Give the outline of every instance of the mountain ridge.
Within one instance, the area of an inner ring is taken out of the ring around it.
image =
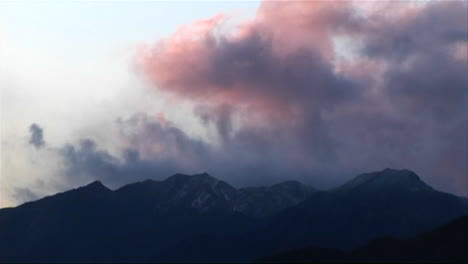
[[[176,262],[211,261],[247,262],[281,251],[303,247],[318,246],[344,249],[358,247],[375,238],[391,235],[397,238],[404,238],[440,225],[468,212],[468,204],[461,198],[429,188],[411,171],[384,170],[350,180],[355,182],[349,188],[320,191],[296,181],[289,181],[262,187],[236,188],[205,173],[192,175],[176,174],[161,181],[150,180],[129,184],[112,191],[98,180],[76,189],[50,196],[12,208],[0,209],[0,262],[36,261],[49,262]]]
[[[361,174],[350,180],[334,190],[339,191],[352,191],[356,188],[360,188],[362,192],[362,189],[367,187],[366,191],[382,191],[382,188],[406,188],[411,191],[426,190],[430,190],[434,189],[420,179],[418,175],[411,171],[406,169],[398,170],[387,168],[386,169],[376,172],[367,173]]]
[[[290,185],[296,185],[308,189],[309,192],[314,191],[320,191],[324,192],[331,191],[342,191],[351,189],[357,187],[361,187],[370,181],[375,180],[375,176],[383,173],[387,175],[386,179],[391,179],[393,175],[401,176],[401,172],[412,176],[418,181],[420,185],[427,189],[433,189],[433,188],[420,179],[414,172],[406,169],[399,170],[387,168],[380,171],[368,173],[364,173],[354,177],[337,187],[329,190],[320,190],[296,180],[288,180],[265,186],[257,186],[236,188],[227,183],[212,176],[206,172],[189,175],[189,174],[176,173],[163,180],[148,179],[124,185],[114,190],[109,189],[105,184],[98,180],[94,180],[89,183],[79,187],[51,195],[49,195],[34,201],[29,201],[24,204],[34,202],[49,197],[75,190],[78,190],[84,188],[102,188],[114,192],[124,189],[131,186],[147,184],[155,184],[163,182],[168,182],[186,179],[184,180],[191,179],[192,180],[197,178],[206,182],[227,184],[229,186],[239,191],[246,191],[256,189],[276,189],[281,186]],[[23,205],[21,204],[14,207],[7,207],[9,208],[13,208]],[[467,199],[466,197],[459,197]],[[7,208],[0,208],[1,210]]]

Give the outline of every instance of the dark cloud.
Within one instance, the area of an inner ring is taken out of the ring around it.
[[[336,8],[332,5],[323,5],[296,2],[291,4],[264,3],[259,11],[258,20],[245,25],[233,36],[218,35],[217,27],[225,18],[219,15],[207,20],[199,21],[184,27],[168,38],[157,44],[154,48],[143,51],[140,58],[142,67],[151,81],[160,89],[179,98],[197,102],[209,102],[213,109],[246,108],[251,112],[255,112],[264,119],[276,118],[276,122],[285,119],[295,118],[303,112],[319,112],[323,109],[328,109],[343,101],[351,100],[360,94],[361,90],[351,82],[335,74],[329,58],[329,52],[332,47],[332,40],[326,35],[336,30],[331,26],[341,21],[350,21],[351,16],[344,7]],[[285,21],[276,21],[278,14],[284,14]],[[298,9],[304,12],[297,13]]]
[[[467,58],[457,58],[457,48],[468,52],[468,26],[467,3],[460,1],[450,1],[442,3],[435,2],[427,4],[423,9],[405,15],[401,21],[383,21],[366,33],[363,47],[365,55],[369,56],[384,63],[387,69],[382,75],[383,83],[382,87],[385,96],[389,98],[395,106],[401,108],[401,115],[408,114],[415,115],[419,119],[435,119],[439,120],[466,117],[466,99],[468,79],[467,68]]]
[[[131,182],[148,179],[161,179],[178,172],[189,172],[197,171],[197,159],[208,159],[209,152],[208,146],[201,142],[190,138],[179,129],[171,125],[163,123],[156,119],[152,119],[144,114],[137,114],[127,120],[118,120],[117,124],[120,128],[124,142],[124,149],[122,153],[112,154],[98,146],[95,141],[88,139],[83,139],[77,145],[69,144],[63,147],[59,151],[65,162],[65,173],[68,181],[78,185],[93,179],[100,179],[111,187],[116,187]]]
[[[468,58],[465,51],[468,46],[467,4],[463,2],[436,2],[415,6],[408,4],[392,5],[361,17],[351,3],[299,1],[291,2],[273,1],[263,3],[256,18],[240,26],[237,32],[230,34],[219,33],[218,26],[226,17],[219,16],[187,25],[168,38],[143,51],[139,57],[141,69],[158,90],[177,100],[191,102],[194,106],[194,113],[205,127],[212,128],[219,134],[219,143],[207,142],[190,136],[171,122],[141,114],[117,122],[121,132],[123,153],[112,154],[89,140],[62,148],[61,152],[66,162],[66,175],[71,179],[97,178],[113,186],[148,178],[163,178],[175,172],[193,173],[207,171],[220,178],[238,185],[257,185],[293,178],[305,181],[320,187],[333,185],[359,173],[388,167],[414,169],[424,179],[438,188],[458,193],[466,193],[468,114],[466,110]],[[336,37],[350,38],[355,41],[346,52],[352,52],[352,58],[342,62],[335,47]]]
[[[364,51],[367,55],[387,60],[402,61],[414,56],[424,56],[441,52],[447,52],[450,46],[458,42],[466,42],[468,33],[467,20],[467,3],[463,1],[447,1],[445,2],[431,2],[426,4],[422,7],[412,7],[407,4],[395,4],[390,10],[400,9],[401,13],[405,8],[410,10],[399,15],[391,16],[381,16],[381,13],[376,13],[372,18],[376,20],[363,26],[365,40]]]
[[[45,142],[43,136],[43,129],[38,125],[34,123],[30,125],[29,130],[31,134],[30,136],[29,143],[35,147],[37,149],[39,149],[45,145]]]
[[[466,146],[468,114],[466,110],[468,58],[468,18],[466,1],[434,2],[423,4],[399,3],[384,3],[370,11],[366,3],[343,3],[266,1],[260,6],[256,18],[240,26],[237,32],[224,35],[217,28],[226,18],[221,15],[185,26],[172,36],[145,50],[140,58],[142,69],[158,90],[197,105],[195,113],[203,122],[216,128],[223,140],[221,148],[235,163],[249,174],[269,173],[266,168],[279,167],[284,174],[308,177],[317,174],[338,175],[387,167],[408,168],[424,174],[427,180],[445,189],[465,193],[468,156]],[[337,36],[354,39],[356,48],[349,46],[354,58],[341,65],[334,45]],[[253,166],[243,162],[245,157],[256,162]],[[356,11],[356,6],[367,9],[366,14]],[[227,172],[234,166],[224,163]],[[215,156],[219,163],[218,152]]]
[[[124,150],[120,153],[112,154],[106,150],[99,147],[97,143],[89,139],[82,140],[76,144],[68,144],[58,150],[64,160],[66,181],[75,186],[97,179],[102,181],[111,187],[117,187],[127,183],[148,179],[163,179],[175,173],[194,173],[207,171],[219,178],[240,186],[245,185],[255,185],[272,183],[288,178],[303,179],[308,173],[303,166],[288,157],[289,153],[285,152],[278,152],[279,148],[274,146],[269,140],[261,141],[262,134],[256,134],[251,131],[239,134],[234,138],[230,137],[218,147],[190,137],[172,124],[164,122],[144,114],[137,114],[126,120],[120,120],[116,123],[120,127]]]

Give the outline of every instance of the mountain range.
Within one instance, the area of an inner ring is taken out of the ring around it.
[[[248,262],[281,252],[305,248],[335,248],[339,252],[359,249],[375,239],[382,237],[392,237],[396,239],[407,239],[449,222],[468,213],[466,199],[435,190],[424,182],[414,173],[408,170],[386,169],[378,172],[363,174],[335,189],[323,191],[295,181],[289,181],[266,187],[252,187],[238,189],[205,173],[193,175],[176,174],[163,181],[151,180],[130,184],[113,191],[97,181],[82,187],[15,207],[0,209],[0,262]]]

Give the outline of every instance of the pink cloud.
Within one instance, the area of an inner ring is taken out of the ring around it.
[[[223,24],[230,16],[220,14],[185,25],[172,35],[156,43],[142,48],[137,58],[143,74],[155,88],[176,100],[191,101],[198,110],[194,113],[205,122],[214,124],[225,141],[223,148],[247,156],[245,152],[237,150],[238,145],[262,156],[258,149],[270,150],[270,144],[278,152],[285,153],[289,163],[312,170],[320,168],[345,168],[359,171],[391,165],[424,171],[445,171],[463,177],[468,172],[456,155],[468,155],[450,147],[458,144],[457,137],[446,137],[442,131],[468,119],[464,106],[467,83],[467,4],[462,2],[398,3],[376,3],[344,1],[264,1],[254,18],[237,26],[234,31],[223,32]],[[340,36],[350,39],[349,50],[337,50],[335,42]],[[233,132],[233,120],[240,120],[238,131]],[[453,131],[460,138],[467,138],[459,130]],[[351,57],[340,58],[348,52]]]

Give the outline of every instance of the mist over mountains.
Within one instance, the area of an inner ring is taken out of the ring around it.
[[[468,1],[322,1],[314,0],[292,1],[249,0],[241,1],[73,1],[64,5],[55,1],[0,1],[0,16],[2,43],[0,61],[6,66],[0,77],[0,263],[192,263],[313,262],[468,261],[468,196],[468,152]]]
[[[378,172],[362,174],[341,186],[332,190],[322,191],[296,181],[289,181],[266,187],[236,188],[205,173],[193,175],[176,174],[163,181],[148,180],[127,185],[112,191],[97,180],[85,186],[15,207],[0,209],[0,262],[234,262],[249,262],[285,251],[309,247],[349,250],[358,248],[379,237],[392,237],[396,239],[405,239],[440,226],[468,213],[466,199],[438,191],[426,184],[414,173],[408,170],[386,169]]]

